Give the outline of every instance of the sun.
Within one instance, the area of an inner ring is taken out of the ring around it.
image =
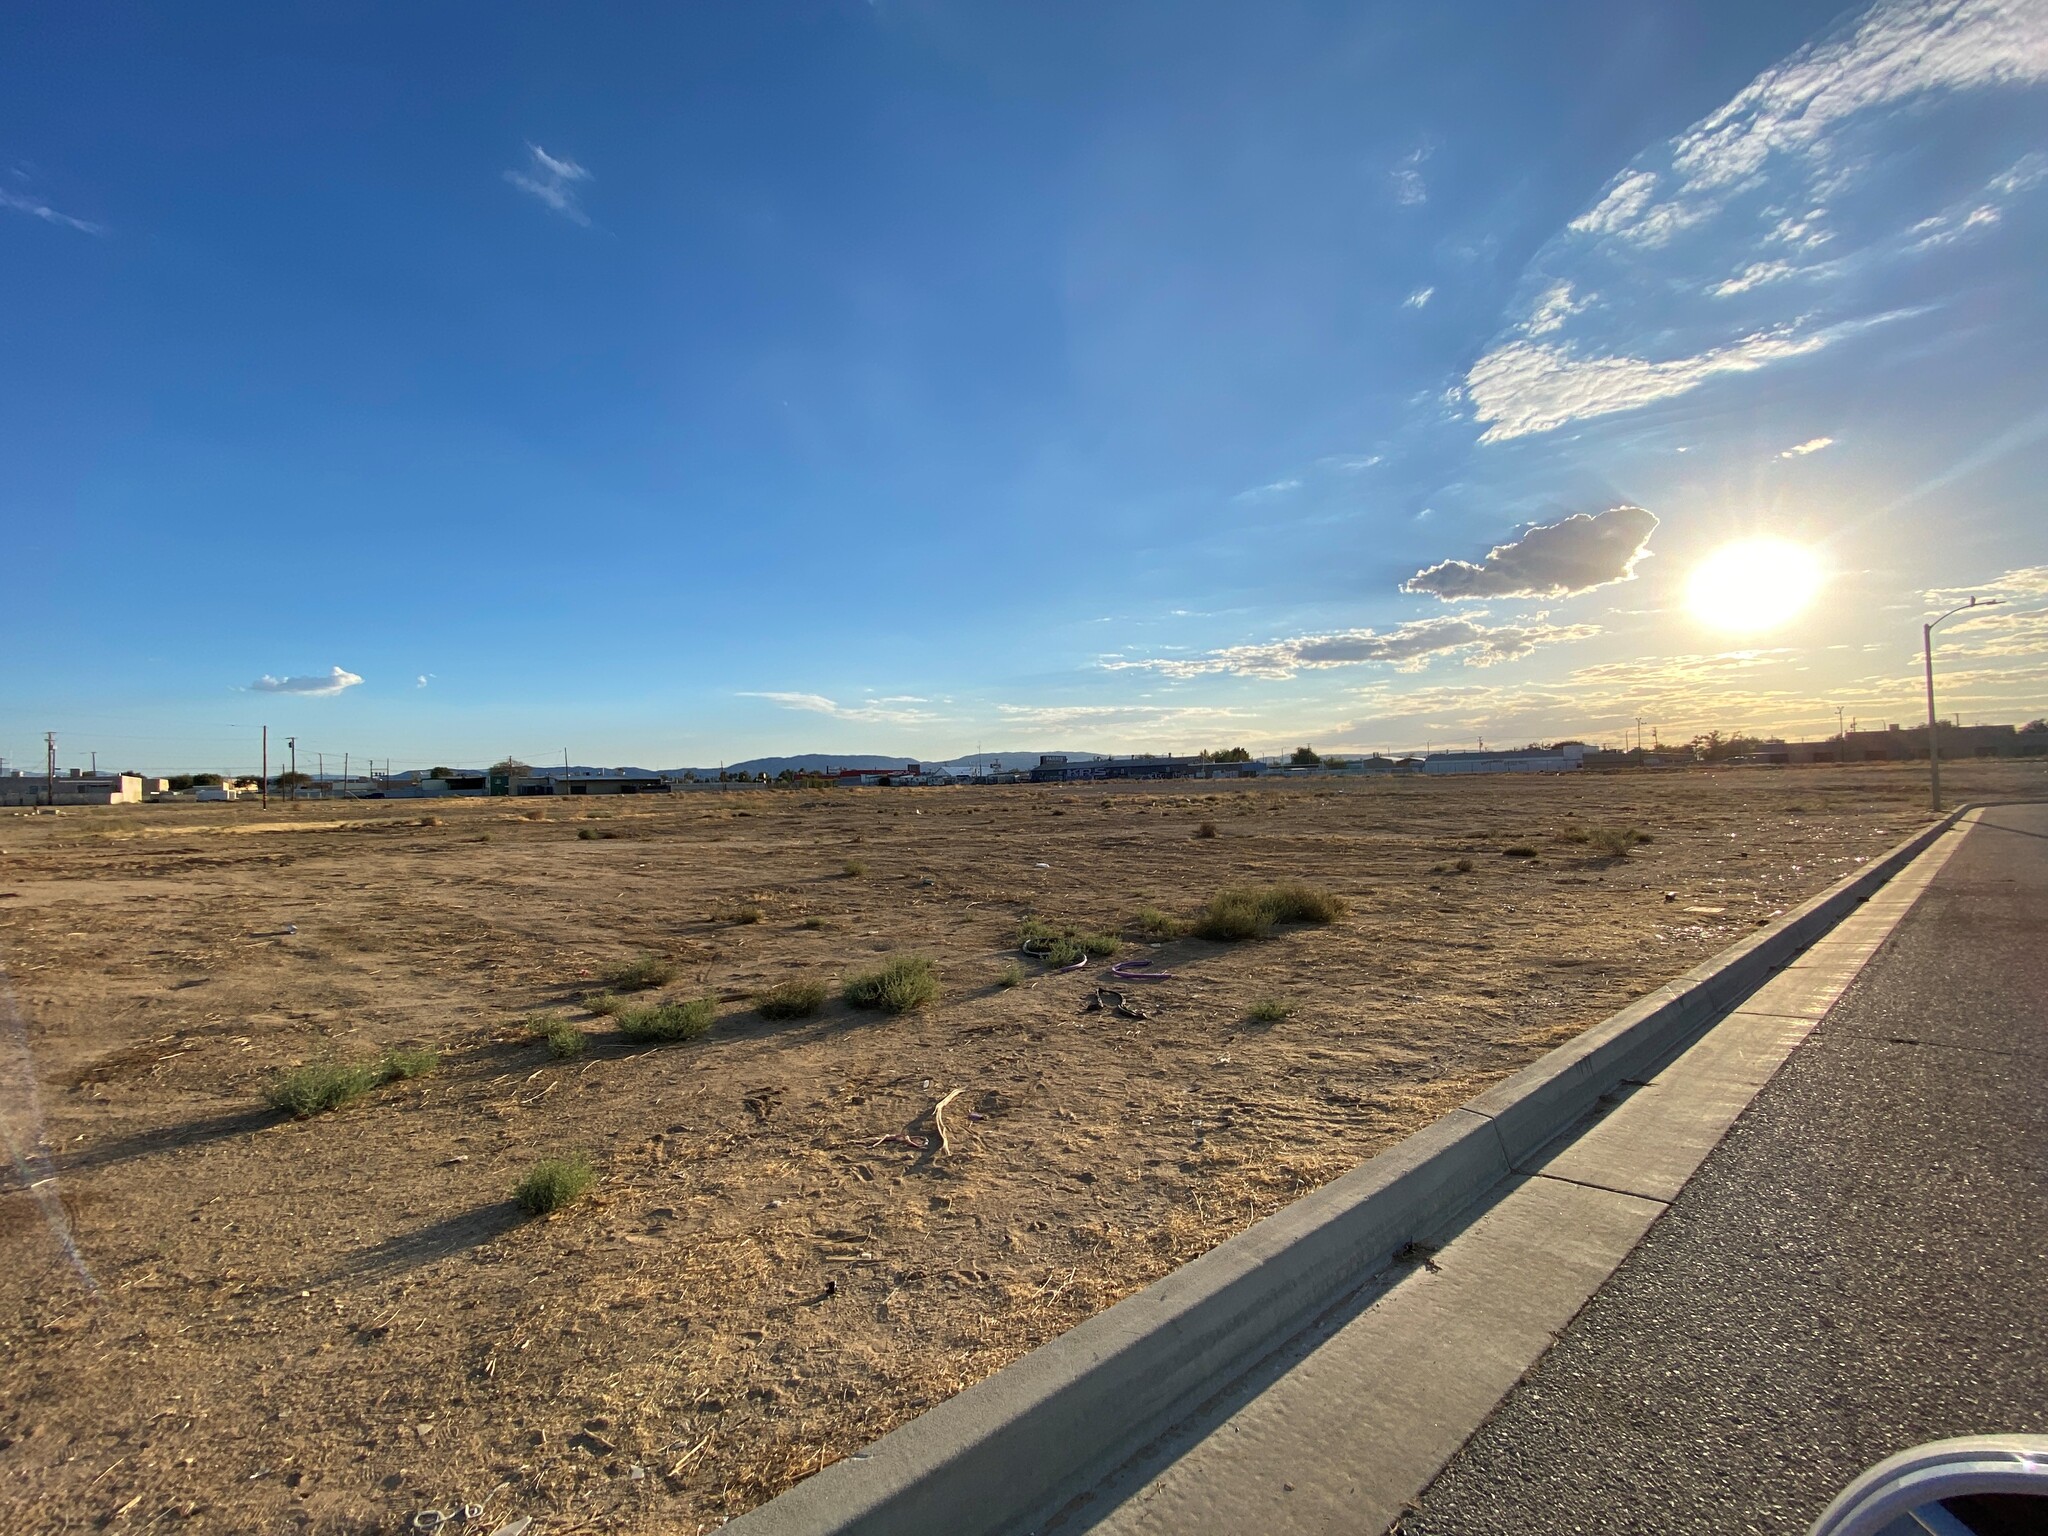
[[[1776,537],[1757,537],[1726,545],[1709,555],[1695,567],[1687,581],[1687,604],[1696,619],[1714,628],[1737,633],[1762,633],[1793,620],[1811,604],[1824,580],[1820,559],[1807,547]]]

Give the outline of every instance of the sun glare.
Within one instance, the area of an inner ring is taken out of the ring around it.
[[[1804,546],[1773,537],[1758,537],[1725,546],[1706,557],[1692,572],[1687,585],[1688,606],[1697,619],[1715,628],[1738,633],[1760,633],[1789,622],[1807,608],[1822,585],[1823,571],[1815,554]]]

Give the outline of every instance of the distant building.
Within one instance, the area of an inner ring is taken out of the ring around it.
[[[141,803],[144,797],[143,777],[132,774],[90,774],[74,769],[55,778],[14,770],[0,777],[0,806],[78,806]]]
[[[572,768],[528,768],[515,773],[502,774],[494,770],[488,777],[491,792],[516,796],[606,796],[668,793],[670,781],[660,773],[632,768],[607,769],[576,767]],[[501,780],[506,788],[496,788]]]
[[[1430,754],[1422,760],[1422,772],[1433,776],[1505,773],[1551,773],[1580,770],[1588,749],[1583,744],[1569,743],[1554,747],[1532,747],[1508,750],[1456,751]]]

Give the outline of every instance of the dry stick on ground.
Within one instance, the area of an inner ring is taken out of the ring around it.
[[[939,1138],[941,1155],[949,1155],[952,1151],[951,1143],[943,1121],[943,1109],[962,1093],[963,1089],[956,1087],[943,1096],[937,1103],[932,1112],[934,1126]]]

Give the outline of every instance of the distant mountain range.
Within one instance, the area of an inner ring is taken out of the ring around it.
[[[1055,749],[1039,749],[1030,751],[980,752],[945,760],[854,754],[830,754],[812,753],[754,759],[724,765],[724,772],[751,775],[764,773],[773,778],[785,771],[800,773],[822,773],[848,769],[875,771],[904,770],[911,762],[954,769],[1014,769],[1035,767],[1042,755],[1059,755]],[[698,767],[661,771],[715,779],[720,769]],[[1104,754],[1070,751],[1063,754],[1074,761],[1094,760]]]

